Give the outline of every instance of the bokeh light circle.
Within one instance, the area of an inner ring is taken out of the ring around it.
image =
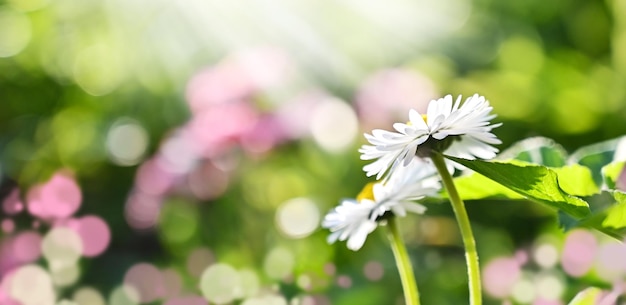
[[[515,258],[501,257],[492,260],[487,263],[483,270],[483,283],[485,291],[490,295],[497,298],[504,298],[511,294],[512,291],[521,274],[521,269],[519,263]]]
[[[186,264],[187,272],[194,277],[199,278],[202,274],[205,269],[210,265],[215,262],[215,258],[213,254],[210,249],[204,248],[196,248],[188,256]]]
[[[263,295],[265,296],[261,296],[250,298],[245,300],[241,305],[286,305],[288,304],[286,299],[282,296],[276,295]]]
[[[241,281],[239,273],[234,268],[227,264],[219,263],[211,266],[204,271],[200,280],[200,288],[204,297],[211,302],[217,304],[226,304],[231,302],[241,294]]]
[[[77,211],[81,204],[82,198],[82,194],[78,185],[72,177],[62,172],[57,172],[47,182],[35,186],[30,189],[27,196],[28,210],[32,215],[45,219],[55,218],[62,219],[69,217]]]
[[[239,270],[239,274],[241,286],[241,297],[248,297],[255,296],[259,292],[260,286],[260,281],[258,276],[256,272],[248,269]]]
[[[74,219],[67,225],[76,231],[81,239],[83,250],[83,256],[88,257],[94,257],[99,255],[105,251],[109,244],[111,239],[111,232],[106,222],[98,216],[93,215],[89,215],[76,219]]]
[[[135,165],[140,162],[146,151],[148,144],[148,134],[142,126],[134,120],[125,118],[126,119],[120,119],[114,123],[108,132],[106,142],[107,151],[112,162],[118,165],[125,166],[130,166]]]
[[[311,114],[311,133],[316,143],[325,150],[331,152],[341,152],[350,147],[354,140],[358,131],[358,122],[357,117],[354,111],[347,103],[335,98],[330,98],[320,103]]]
[[[295,238],[302,238],[311,234],[318,226],[320,219],[320,214],[319,210],[314,202],[307,198],[294,198],[282,204],[278,209],[276,213],[276,223],[281,232],[290,237]]]
[[[3,8],[0,11],[0,58],[13,56],[21,52],[28,44],[31,38],[31,23],[27,16],[21,13]]]
[[[41,255],[42,239],[38,232],[32,231],[25,231],[20,233],[14,237],[11,244],[13,252],[13,256],[19,261],[25,263],[32,262],[38,259]]]
[[[45,235],[42,241],[42,254],[50,263],[73,264],[80,258],[83,251],[82,241],[79,235],[72,229],[65,227],[54,227]]]
[[[268,277],[277,280],[282,280],[288,277],[292,272],[295,265],[295,260],[294,256],[291,251],[285,248],[281,247],[276,247],[269,252],[265,258],[263,268]]]
[[[531,303],[535,299],[536,295],[535,286],[532,280],[525,278],[516,282],[512,290],[512,296],[514,300],[520,303],[524,304]]]
[[[543,243],[538,245],[537,245],[532,253],[534,261],[540,266],[545,269],[551,268],[557,264],[559,260],[559,256],[558,249],[553,245],[549,243]]]
[[[539,275],[534,280],[538,297],[539,297],[545,300],[559,300],[565,291],[565,285],[561,279],[557,275],[549,273],[544,273]]]
[[[105,305],[106,303],[105,299],[99,291],[91,287],[82,287],[74,291],[72,298],[78,305]]]
[[[598,243],[594,235],[589,231],[582,229],[577,229],[569,232],[566,237],[561,256],[561,263],[564,271],[568,274],[575,277],[579,277],[587,273],[591,269],[596,252],[598,247]]]
[[[176,297],[168,300],[162,305],[208,305],[208,303],[204,298],[197,296],[182,296],[180,297]]]
[[[363,272],[366,278],[371,281],[376,281],[381,280],[384,274],[384,268],[382,264],[380,262],[376,261],[370,261],[365,264],[365,265],[363,269]]]
[[[18,301],[23,305],[52,305],[55,303],[56,295],[50,276],[42,267],[35,265],[24,265],[16,270],[10,275],[8,292],[10,297]]]
[[[76,283],[79,278],[80,274],[80,268],[78,264],[55,263],[50,264],[50,274],[53,282],[55,286],[60,287],[67,287],[72,285]]]
[[[138,293],[135,288],[130,286],[123,285],[119,286],[112,290],[109,296],[109,300],[108,305],[135,305],[139,304],[139,300],[140,298]]]
[[[143,303],[149,303],[161,297],[164,290],[164,285],[161,271],[153,265],[146,263],[140,263],[131,267],[126,273],[124,279],[124,287],[132,287],[137,294],[138,302]]]

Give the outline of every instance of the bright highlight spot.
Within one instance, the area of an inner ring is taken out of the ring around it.
[[[517,282],[514,286],[512,291],[512,295],[513,299],[520,303],[525,304],[531,303],[535,298],[536,293],[534,283],[527,279],[524,279]]]
[[[255,271],[251,270],[240,270],[239,274],[241,285],[241,297],[249,297],[257,295],[260,288],[260,281]]]
[[[278,209],[276,213],[276,220],[278,228],[286,235],[293,238],[302,238],[311,234],[318,226],[320,219],[320,214],[319,210],[314,202],[307,198],[294,198],[282,204]]]
[[[55,263],[53,262],[50,266],[51,277],[53,282],[55,286],[60,287],[67,287],[72,285],[76,283],[79,278],[80,274],[80,268],[78,264],[73,264]]]
[[[264,262],[264,272],[271,278],[276,280],[280,280],[284,279],[290,275],[295,265],[295,259],[292,253],[287,248],[278,247],[271,250],[267,255]]]
[[[565,288],[564,284],[559,278],[554,275],[550,274],[543,274],[538,276],[535,280],[537,295],[543,299],[548,300],[559,300],[564,292]]]
[[[148,135],[144,128],[138,123],[131,119],[120,119],[114,123],[107,133],[106,145],[110,158],[115,164],[123,166],[130,166],[135,165],[140,162],[146,151],[148,144]]]
[[[211,302],[218,304],[228,304],[241,295],[241,281],[239,273],[234,268],[229,265],[220,263],[211,266],[205,270],[200,279],[200,288],[204,297]]]
[[[339,152],[343,151],[351,146],[358,130],[358,123],[356,115],[351,107],[347,103],[335,98],[330,98],[320,103],[311,114],[311,132],[314,139],[322,148],[330,152]]]
[[[42,267],[34,265],[26,265],[19,268],[9,276],[8,292],[9,296],[24,305],[54,305],[56,297],[50,276]]]
[[[97,96],[105,95],[116,89],[119,85],[123,77],[123,67],[121,63],[121,59],[117,54],[116,49],[108,45],[100,43],[81,50],[75,60],[73,70],[74,79],[79,86],[86,92],[92,95]]]
[[[554,245],[547,243],[538,245],[533,252],[533,258],[538,265],[545,269],[551,268],[557,264],[559,259],[559,254],[557,249]]]
[[[286,300],[283,296],[273,295],[264,295],[266,296],[261,296],[247,299],[241,304],[243,305],[286,305],[288,304]]]
[[[10,5],[18,10],[25,12],[37,10],[42,8],[46,6],[51,1],[49,0],[10,0],[8,1]]]
[[[106,305],[105,301],[101,293],[97,290],[93,288],[89,287],[81,287],[74,292],[73,296],[73,300],[79,305]]]
[[[31,26],[30,21],[26,15],[7,9],[0,9],[0,58],[13,56],[21,52],[28,44],[31,38]]]
[[[139,304],[139,295],[137,291],[132,287],[124,285],[125,286],[119,286],[113,290],[109,296],[109,305],[135,305]]]
[[[62,227],[55,227],[49,231],[43,239],[42,244],[42,251],[43,255],[51,264],[66,265],[75,264],[80,257],[83,251],[82,241],[77,233],[70,228]]]

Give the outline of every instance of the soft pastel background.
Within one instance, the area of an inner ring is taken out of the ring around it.
[[[327,231],[319,229],[320,218],[342,198],[354,196],[366,182],[356,150],[363,142],[362,133],[406,120],[408,108],[423,110],[428,100],[448,94],[485,94],[504,125],[496,130],[505,148],[528,136],[552,137],[570,152],[581,146],[626,135],[626,1],[376,0],[230,0],[0,0],[0,199],[2,206],[0,249],[0,304],[124,305],[129,304],[364,305],[403,304],[401,286],[383,230],[376,231],[358,253],[347,250],[344,244],[326,245]],[[613,239],[581,228],[564,234],[558,227],[555,213],[532,202],[468,201],[484,270],[486,304],[564,304],[583,288],[593,285],[621,294],[626,276],[626,246]],[[466,272],[459,235],[448,204],[431,203],[427,214],[401,220],[425,304],[467,304]]]

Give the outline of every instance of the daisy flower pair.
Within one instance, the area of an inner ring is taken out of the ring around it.
[[[395,123],[393,127],[395,131],[377,129],[364,136],[371,145],[363,145],[359,150],[362,160],[374,160],[363,168],[367,176],[375,176],[378,181],[366,187],[356,199],[345,199],[335,208],[325,216],[322,226],[330,230],[329,243],[347,240],[348,248],[355,251],[361,248],[367,237],[388,214],[403,217],[408,212],[423,214],[426,209],[423,205],[412,201],[437,194],[440,188],[437,172],[428,157],[433,153],[445,153],[452,156],[468,159],[492,159],[498,151],[493,145],[502,143],[490,130],[501,125],[489,123],[496,116],[491,114],[492,108],[484,97],[476,94],[466,99],[461,105],[461,95],[454,102],[450,94],[441,99],[429,101],[426,114],[421,114],[412,108],[409,112],[409,121],[405,123]]]

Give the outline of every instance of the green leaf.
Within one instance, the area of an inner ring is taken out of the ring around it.
[[[594,287],[589,287],[578,293],[572,301],[567,305],[593,305],[598,304],[597,302],[600,298],[603,292],[601,289]]]
[[[620,156],[617,148],[626,144],[626,135],[618,138],[589,145],[580,148],[573,153],[568,160],[568,164],[577,163],[590,168],[592,172],[595,181],[599,184],[603,183],[601,169],[606,165],[620,159],[623,159],[623,155]]]
[[[619,161],[617,162],[613,162],[603,167],[602,167],[601,171],[605,185],[610,189],[615,189],[617,181],[625,165],[626,161]]]
[[[529,164],[514,160],[508,161],[496,161],[490,162],[479,160],[469,160],[447,156],[445,156],[449,159],[465,166],[506,187],[530,199],[561,210],[577,218],[581,218],[590,214],[589,205],[583,200],[567,193],[559,186],[557,173],[554,171],[544,166]]]
[[[620,221],[618,216],[620,215],[619,208],[615,210],[616,215],[610,216],[615,219],[610,221],[605,224],[605,220],[607,219],[609,212],[618,205],[620,200],[622,201],[626,201],[613,191],[601,191],[603,192],[590,196],[584,197],[584,200],[590,204],[592,214],[582,219],[576,219],[565,213],[559,211],[559,224],[566,230],[576,227],[585,227],[595,229],[618,240],[622,240],[626,231],[625,227],[619,228]]]
[[[522,199],[523,199],[523,196],[508,188],[503,186],[484,176],[475,172],[468,175],[455,178],[454,182],[460,195],[463,200],[475,200],[489,198]],[[447,194],[443,195],[447,197]]]
[[[607,215],[602,224],[603,227],[617,229],[626,228],[626,193],[614,191],[613,196],[617,203],[617,204],[613,206],[607,211]]]
[[[598,193],[600,190],[594,181],[592,174],[589,168],[576,164],[566,166],[557,168],[550,168],[557,173],[559,185],[566,193],[577,196],[589,196]]]
[[[566,165],[567,153],[563,147],[551,139],[542,137],[531,137],[517,142],[507,149],[499,154],[499,159],[503,160],[514,159],[547,166],[552,167],[560,167]]]

